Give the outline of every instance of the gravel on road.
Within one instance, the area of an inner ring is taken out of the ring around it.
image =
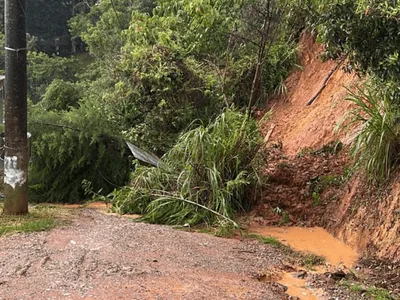
[[[289,299],[279,284],[264,282],[258,279],[257,274],[280,267],[285,263],[286,257],[275,248],[252,240],[224,239],[205,234],[184,232],[170,227],[135,222],[121,217],[105,215],[93,209],[82,208],[78,210],[72,224],[46,232],[5,236],[0,238],[0,299],[175,299],[264,299]]]

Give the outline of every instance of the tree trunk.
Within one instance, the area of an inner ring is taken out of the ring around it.
[[[6,78],[5,85],[5,145],[4,168],[4,188],[5,200],[3,213],[11,215],[26,214],[28,211],[27,187],[28,159],[27,116],[27,77],[26,54],[26,38],[25,15],[25,0],[5,0],[5,67]]]
[[[254,105],[259,94],[260,85],[261,79],[261,74],[262,64],[259,59],[256,66],[255,74],[253,78],[252,86],[251,90],[250,97],[248,105],[248,113],[251,114],[251,109],[253,105],[253,103]]]
[[[248,105],[248,113],[250,116],[252,106],[255,104],[256,100],[259,95],[260,91],[260,86],[262,78],[262,68],[265,58],[266,54],[266,50],[267,40],[269,38],[271,26],[272,18],[271,13],[271,0],[267,0],[265,4],[264,21],[261,30],[260,45],[258,51],[258,55],[256,68],[255,73],[253,79],[250,97]]]

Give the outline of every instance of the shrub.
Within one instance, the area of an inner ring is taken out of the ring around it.
[[[79,99],[80,99],[81,91],[77,85],[77,84],[59,79],[55,79],[48,87],[42,101],[42,105],[48,110],[53,110],[58,111],[67,110],[71,107],[77,107]]]
[[[93,189],[100,190],[104,193],[110,193],[115,187],[124,185],[127,181],[130,168],[128,157],[124,155],[125,147],[122,140],[115,133],[98,105],[84,102],[79,108],[73,108],[69,111],[60,113],[51,111],[43,111],[39,105],[30,108],[30,132],[32,132],[32,160],[30,172],[30,200],[34,202],[59,202],[68,203],[81,201],[85,195],[82,186],[82,180],[91,181]]]
[[[313,31],[315,30],[317,25],[321,9],[324,7],[326,1],[316,0],[296,0],[287,2],[285,18],[286,17],[287,26],[290,32],[294,34],[295,38],[299,38],[301,34],[304,30]]]
[[[380,79],[384,81],[391,80],[398,82],[400,71],[399,46],[400,48],[400,30],[399,21],[400,9],[397,1],[383,0],[378,1],[348,0],[335,1],[328,3],[321,12],[318,26],[319,38],[325,45],[328,56],[332,58],[337,58],[341,56],[346,56],[352,68],[362,73],[369,73],[375,75]]]
[[[385,87],[365,84],[367,85],[358,88],[356,92],[352,92],[348,99],[356,104],[356,108],[351,113],[352,117],[348,126],[352,126],[357,125],[361,126],[361,130],[356,139],[352,151],[353,155],[357,157],[358,163],[363,166],[369,179],[375,181],[381,181],[389,177],[394,167],[399,163],[400,139],[400,126],[399,119],[400,109],[398,105],[399,95],[395,90]]]
[[[126,55],[121,65],[124,69],[120,76],[114,92],[114,96],[106,101],[113,115],[118,117],[117,121],[119,125],[127,128],[124,133],[127,140],[131,140],[154,153],[161,155],[168,151],[174,144],[180,133],[186,129],[195,118],[204,118],[210,114],[206,109],[212,110],[213,99],[206,94],[207,84],[198,74],[198,70],[194,69],[179,53],[170,48],[161,46],[137,47]]]
[[[143,219],[153,223],[182,224],[213,223],[217,221],[225,221],[233,217],[234,211],[242,209],[246,204],[245,190],[256,180],[252,169],[252,162],[260,143],[260,136],[255,121],[248,118],[244,115],[232,110],[226,110],[216,120],[206,127],[200,126],[180,136],[176,144],[162,159],[158,168],[140,166],[132,173],[132,183],[130,187],[114,193],[113,206],[114,210],[121,213],[139,213],[144,214]]]
[[[39,102],[44,94],[47,88],[54,79],[62,79],[68,81],[75,81],[75,75],[79,70],[76,58],[65,58],[54,56],[49,56],[45,53],[30,51],[28,54],[28,98],[34,103]]]

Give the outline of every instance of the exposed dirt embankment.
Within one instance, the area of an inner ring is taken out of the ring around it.
[[[358,248],[361,251],[365,251],[369,254],[383,259],[387,258],[395,262],[400,263],[400,184],[398,183],[399,175],[396,175],[391,184],[389,184],[379,191],[365,192],[366,186],[359,180],[353,180],[351,190],[344,196],[336,213],[336,223],[330,224],[330,228],[334,234],[347,243]]]
[[[336,69],[338,62],[331,61],[321,62],[322,47],[316,44],[313,37],[309,35],[304,35],[301,39],[299,47],[299,57],[302,70],[298,70],[291,74],[285,83],[288,91],[287,95],[281,96],[270,104],[273,109],[273,116],[271,121],[264,125],[266,132],[273,124],[275,127],[270,140],[277,142],[281,142],[285,153],[289,155],[295,155],[304,148],[308,147],[316,149],[343,135],[334,134],[333,131],[337,124],[342,121],[345,114],[350,110],[351,104],[349,101],[342,101],[347,97],[347,92],[346,88],[350,88],[359,81],[357,76],[343,72],[340,67]],[[332,73],[324,89],[311,105],[307,105],[312,98],[316,95],[323,85],[332,70],[337,70]]]
[[[320,59],[322,48],[310,35],[304,35],[300,42],[300,61],[304,69],[295,71],[286,81],[288,94],[272,101],[269,105],[273,110],[272,118],[260,125],[268,141],[266,153],[269,163],[265,172],[272,180],[266,188],[263,201],[260,205],[260,214],[270,219],[276,217],[275,223],[287,223],[307,225],[322,225],[350,245],[358,249],[360,253],[368,254],[384,259],[400,262],[400,185],[397,181],[400,175],[396,176],[393,181],[380,191],[366,192],[368,186],[359,179],[348,180],[347,173],[350,159],[345,146],[343,150],[322,147],[333,141],[340,140],[347,145],[351,133],[341,132],[334,132],[337,125],[351,109],[351,103],[344,100],[348,94],[346,88],[350,88],[361,81],[356,75],[345,73],[340,66],[336,70],[337,62],[330,61],[324,62]],[[307,105],[325,83],[325,87],[312,104]],[[333,74],[327,82],[328,74]],[[282,217],[282,212],[287,214]]]

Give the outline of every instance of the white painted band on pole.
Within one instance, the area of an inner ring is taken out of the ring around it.
[[[9,185],[14,189],[21,186],[26,183],[27,176],[26,175],[24,171],[18,168],[18,158],[15,156],[5,156],[4,161],[4,183]]]
[[[27,50],[27,48],[21,48],[15,49],[8,47],[4,47],[4,49],[10,51],[14,52],[18,52]]]

